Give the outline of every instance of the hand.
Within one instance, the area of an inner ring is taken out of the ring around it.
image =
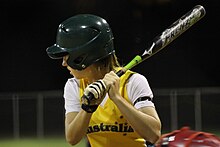
[[[93,113],[95,110],[96,112],[96,110],[98,106],[102,101],[106,94],[106,86],[104,82],[102,81],[104,80],[98,80],[98,81],[91,83],[93,84],[88,85],[84,91],[84,95],[82,97],[82,109],[89,113]]]
[[[118,77],[116,73],[112,71],[108,73],[107,73],[103,79],[104,82],[107,88],[106,88],[108,92],[109,97],[112,99],[113,99],[120,95],[119,91],[120,85],[120,77]]]

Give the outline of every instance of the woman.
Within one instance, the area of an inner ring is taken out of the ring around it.
[[[120,146],[133,147],[146,146],[146,144],[153,144],[160,138],[161,123],[154,105],[152,101],[153,95],[146,78],[141,74],[130,71],[130,70],[120,77],[117,76],[116,71],[121,69],[116,56],[113,44],[113,37],[112,32],[108,24],[104,19],[94,15],[88,14],[81,14],[69,18],[60,24],[58,28],[56,42],[57,43],[47,49],[47,54],[54,59],[63,59],[62,65],[68,69],[73,77],[67,80],[64,90],[64,94],[66,115],[65,120],[65,130],[66,140],[72,145],[74,145],[81,141],[84,136],[87,135],[89,142],[92,147],[115,147]]]

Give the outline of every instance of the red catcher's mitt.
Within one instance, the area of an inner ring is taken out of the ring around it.
[[[159,141],[156,145],[156,147],[220,147],[220,137],[219,139],[216,135],[209,133],[192,130],[191,131],[189,127],[183,127],[179,130],[175,130],[169,133],[165,134],[162,135]]]

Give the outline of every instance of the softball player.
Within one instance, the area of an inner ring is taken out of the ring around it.
[[[68,69],[73,77],[67,80],[64,90],[64,95],[66,115],[65,122],[65,130],[66,140],[72,145],[78,144],[85,135],[86,135],[92,147],[120,147],[124,146],[129,147],[140,147],[148,145],[152,145],[159,139],[161,131],[161,123],[153,102],[152,103],[153,94],[146,78],[140,74],[129,70],[120,78],[114,73],[121,68],[116,57],[113,42],[113,34],[106,20],[97,16],[89,14],[80,14],[69,18],[59,25],[57,32],[56,44],[46,49],[48,55],[53,59],[63,59],[62,65]],[[92,99],[87,99],[90,94],[94,95]]]

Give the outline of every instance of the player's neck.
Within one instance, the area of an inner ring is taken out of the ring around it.
[[[88,78],[88,80],[87,78],[88,84],[89,84],[96,81],[100,79],[103,79],[106,73],[108,73],[108,71],[104,70],[99,70],[101,71],[97,71],[92,73],[91,74]]]

